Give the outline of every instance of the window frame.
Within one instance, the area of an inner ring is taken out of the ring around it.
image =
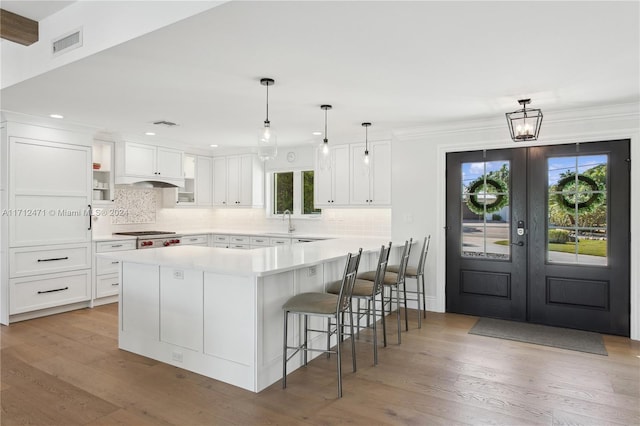
[[[303,204],[302,172],[315,170],[311,168],[286,169],[269,171],[266,176],[265,207],[267,219],[281,219],[284,215],[274,213],[274,204],[275,175],[279,173],[288,173],[293,172],[293,205],[292,218],[306,220],[320,220],[322,216],[322,212],[310,214],[302,214]]]

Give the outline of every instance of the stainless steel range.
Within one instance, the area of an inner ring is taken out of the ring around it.
[[[137,248],[140,249],[164,247],[180,245],[182,236],[178,235],[174,232],[158,231],[142,231],[138,232],[124,232],[114,233],[117,235],[137,236]]]

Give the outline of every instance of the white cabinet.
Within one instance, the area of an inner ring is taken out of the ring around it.
[[[207,234],[203,234],[199,235],[193,235],[183,236],[181,239],[181,244],[184,245],[207,246],[209,246],[209,238]]]
[[[214,158],[213,185],[213,206],[258,207],[263,206],[264,202],[264,173],[262,164],[255,155],[251,154],[241,155]]]
[[[119,240],[96,242],[94,244],[94,249],[93,304],[94,306],[116,302],[120,287],[119,272],[120,262],[115,260],[100,258],[94,254],[126,250],[136,250],[136,239],[128,239],[126,240]]]
[[[91,237],[91,219],[90,212],[92,179],[91,168],[91,147],[11,137],[9,147],[9,208],[20,213],[9,216],[9,247],[17,247],[90,242]]]
[[[290,245],[292,242],[293,241],[289,238],[271,238],[270,241],[270,245],[273,246]]]
[[[126,184],[142,180],[160,180],[182,186],[183,184],[183,152],[176,149],[129,142],[125,142],[123,146],[116,146],[118,164],[116,182]]]
[[[338,145],[331,148],[329,159],[325,160],[319,149],[316,154],[316,166],[314,174],[314,201],[315,207],[326,207],[349,206],[349,168],[350,164],[349,159],[350,154],[349,149],[349,145]]]
[[[184,185],[176,189],[175,203],[178,207],[199,206],[212,206],[213,158],[186,154],[184,156]],[[166,203],[167,207],[171,207],[170,203]]]
[[[242,235],[241,236],[235,235],[231,235],[229,238],[229,246],[227,247],[234,249],[250,249],[251,247],[251,237]]]
[[[195,181],[196,204],[199,206],[211,206],[213,199],[212,195],[213,193],[212,189],[213,173],[213,159],[209,157],[198,156],[196,160]]]
[[[213,206],[227,206],[227,157],[213,157]]]
[[[9,280],[10,292],[10,306],[9,311],[11,315],[21,314],[37,310],[85,301],[89,301],[91,297],[90,276],[90,269],[55,274],[39,275]]]
[[[211,243],[213,247],[224,248],[229,248],[229,244],[230,240],[229,235],[217,235],[213,234],[211,238]]]
[[[364,164],[363,157],[365,148],[365,144],[356,144],[350,145],[351,152],[350,183],[350,204],[355,205],[364,205],[387,206],[391,204],[391,146],[389,141],[377,141],[369,143],[369,154],[370,160],[368,165]]]
[[[93,205],[110,204],[114,202],[114,183],[115,176],[114,172],[115,158],[115,142],[99,140],[94,140],[92,151],[92,167],[93,173],[92,194]]]
[[[176,204],[179,206],[190,206],[196,204],[195,188],[196,182],[195,176],[196,174],[196,156],[187,154],[184,154],[184,185],[176,189],[177,195]]]

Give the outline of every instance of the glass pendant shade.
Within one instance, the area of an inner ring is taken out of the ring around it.
[[[266,121],[264,127],[260,129],[259,133],[258,146],[258,155],[260,159],[264,161],[275,158],[277,155],[277,136],[273,128],[271,128],[269,123]]]
[[[523,107],[522,109],[506,114],[508,124],[511,138],[515,142],[530,141],[534,141],[538,139],[542,121],[543,115],[540,109],[527,109],[526,105],[530,103],[531,99],[522,99],[518,101]]]
[[[330,151],[328,144],[328,140],[324,138],[321,151],[324,156],[325,156],[329,155]]]

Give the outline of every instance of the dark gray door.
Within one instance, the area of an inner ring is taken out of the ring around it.
[[[629,336],[630,207],[629,203],[630,185],[629,140],[448,154],[447,161],[447,311],[582,329]]]

